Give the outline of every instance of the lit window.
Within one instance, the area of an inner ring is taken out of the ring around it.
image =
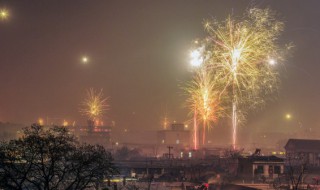
[[[179,138],[177,141],[176,139],[176,144],[179,144],[180,143]]]

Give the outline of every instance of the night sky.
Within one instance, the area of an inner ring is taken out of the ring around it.
[[[86,88],[103,89],[104,94],[110,97],[110,110],[106,113],[105,121],[115,121],[117,127],[123,129],[161,129],[160,122],[166,111],[169,119],[181,122],[188,120],[188,110],[183,107],[184,99],[180,86],[192,76],[192,70],[188,62],[191,43],[196,38],[201,38],[205,36],[202,24],[203,20],[212,17],[222,20],[229,14],[240,15],[249,7],[254,5],[263,8],[269,7],[277,12],[286,25],[285,31],[281,37],[281,43],[293,42],[295,46],[285,62],[279,68],[282,80],[277,100],[268,104],[266,108],[249,115],[246,129],[278,130],[288,125],[294,128],[298,126],[320,128],[319,108],[320,80],[319,70],[320,42],[320,1],[315,0],[303,1],[299,0],[247,1],[193,1],[189,0],[131,1],[76,0],[72,1],[10,0],[0,0],[0,8],[6,8],[10,13],[10,17],[0,23],[0,121],[7,122],[22,123],[28,125],[36,121],[40,117],[59,118],[85,125],[86,118],[79,113],[79,107],[86,95]],[[87,64],[81,64],[81,58],[85,54],[91,61]],[[292,120],[287,122],[283,116],[287,113],[292,114]],[[218,126],[224,131],[232,126]]]

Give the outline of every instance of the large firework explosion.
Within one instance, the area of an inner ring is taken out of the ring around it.
[[[284,24],[276,19],[275,13],[268,9],[260,9],[254,8],[248,10],[241,19],[230,15],[226,20],[219,22],[215,20],[204,22],[205,29],[208,33],[207,37],[197,44],[204,48],[202,55],[205,59],[203,66],[205,70],[210,71],[215,85],[215,90],[219,92],[218,98],[224,108],[229,112],[232,119],[232,126],[233,132],[232,139],[232,143],[234,150],[236,148],[237,138],[237,126],[241,119],[239,118],[245,118],[246,111],[250,109],[260,107],[265,103],[265,99],[277,89],[278,83],[278,74],[273,65],[278,61],[282,61],[281,50],[277,42],[280,34],[283,30]]]
[[[87,90],[87,96],[83,102],[81,106],[80,112],[86,116],[91,120],[94,122],[102,118],[103,114],[109,109],[109,105],[107,103],[108,98],[105,98],[103,95],[102,90],[98,91],[100,92],[93,90],[95,89],[89,89],[91,90]]]

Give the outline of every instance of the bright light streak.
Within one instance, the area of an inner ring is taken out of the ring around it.
[[[194,124],[194,129],[193,133],[194,131],[194,137],[193,135],[194,139],[194,149],[197,150],[198,150],[198,134],[197,119],[197,111],[195,108],[194,113],[194,119],[193,117],[194,121],[193,120]]]
[[[232,126],[233,130],[232,137],[232,142],[233,140],[232,145],[234,150],[236,149],[237,131],[237,107],[236,102],[233,102],[232,107]]]

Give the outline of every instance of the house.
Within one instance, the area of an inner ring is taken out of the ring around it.
[[[252,179],[259,178],[263,176],[265,178],[275,178],[284,173],[284,160],[285,159],[274,156],[258,156],[254,155],[252,156],[244,157],[240,157],[238,160],[238,175],[244,178],[251,178],[252,176]]]
[[[320,166],[320,140],[300,139],[289,139],[286,145],[285,144],[286,156],[287,158],[291,158],[299,156],[299,157],[303,157],[308,165],[317,167]]]

